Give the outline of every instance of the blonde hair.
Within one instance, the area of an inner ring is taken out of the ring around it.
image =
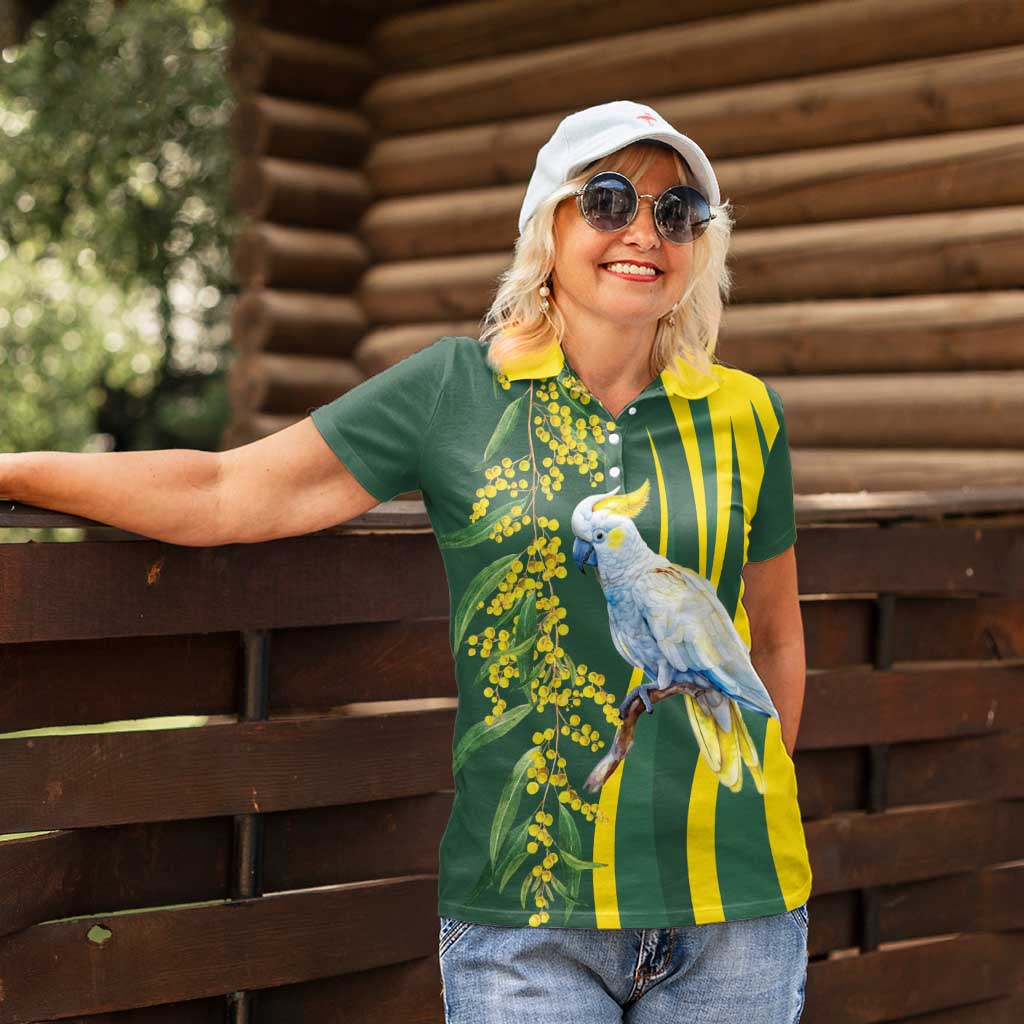
[[[566,325],[555,294],[549,295],[549,311],[541,312],[539,288],[548,281],[555,262],[554,219],[557,206],[600,170],[616,170],[636,181],[645,173],[665,146],[640,140],[594,162],[542,201],[517,239],[512,263],[500,276],[496,296],[481,323],[480,344],[490,343],[487,361],[497,373],[510,358],[537,354],[551,343],[552,332],[561,339]],[[675,325],[670,327],[665,317],[659,318],[651,353],[650,375],[657,377],[678,355],[702,372],[708,372],[714,358],[724,306],[733,282],[725,262],[733,225],[731,202],[727,200],[711,209],[715,215],[704,234],[694,242],[693,266],[686,290],[677,302]],[[696,185],[686,165],[677,151],[671,149],[681,183]]]

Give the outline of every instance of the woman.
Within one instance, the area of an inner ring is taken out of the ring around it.
[[[440,960],[447,1022],[458,1022],[791,1022],[803,1007],[810,872],[791,762],[804,688],[804,651],[796,581],[792,479],[781,400],[762,380],[714,361],[731,221],[707,156],[648,107],[618,100],[569,115],[541,150],[522,207],[515,258],[503,277],[480,338],[444,337],[273,436],[231,451],[0,455],[0,493],[179,544],[210,545],[292,537],[344,521],[399,493],[420,487],[442,552],[452,599],[451,640],[459,689],[453,761],[455,796],[439,859]]]

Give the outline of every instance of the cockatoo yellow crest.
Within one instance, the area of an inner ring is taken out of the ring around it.
[[[615,494],[604,497],[593,504],[593,512],[606,511],[632,519],[646,506],[649,496],[650,487],[649,482],[646,478],[641,486],[633,491],[621,495]]]

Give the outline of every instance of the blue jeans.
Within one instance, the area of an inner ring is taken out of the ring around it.
[[[737,1024],[797,1024],[803,1010],[807,963],[808,912],[806,903],[788,912],[740,920],[658,929],[596,929],[505,927],[466,922],[444,917],[440,918],[439,953],[446,1024]]]

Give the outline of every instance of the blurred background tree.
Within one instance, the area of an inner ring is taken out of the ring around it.
[[[233,297],[229,249],[239,225],[229,201],[231,154],[227,126],[234,104],[224,66],[230,20],[220,3],[209,0],[62,0],[32,25],[22,42],[0,50],[0,450],[122,450],[179,447],[215,449],[229,414],[225,375],[229,360],[229,307]]]

